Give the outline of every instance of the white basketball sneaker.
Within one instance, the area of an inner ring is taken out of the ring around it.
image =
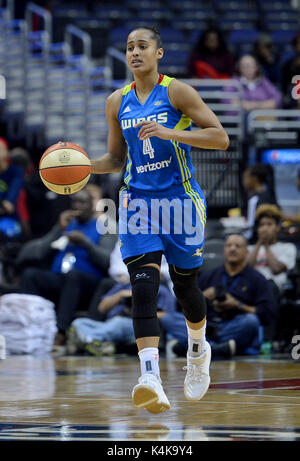
[[[161,379],[154,374],[146,373],[139,378],[138,383],[133,389],[132,396],[133,402],[136,407],[141,408],[145,408],[149,412],[155,414],[161,413],[166,411],[170,409],[170,404],[161,384]]]
[[[209,369],[210,364],[211,360],[211,348],[208,342],[206,340],[205,345],[205,351],[201,356],[197,357],[190,357],[187,353],[187,366],[183,368],[188,371],[187,372],[184,383],[184,393],[187,400],[193,401],[200,400],[206,393],[209,387],[210,382]]]

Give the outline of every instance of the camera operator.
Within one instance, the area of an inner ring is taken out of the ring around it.
[[[259,353],[263,337],[263,327],[276,322],[277,304],[274,298],[271,283],[262,275],[247,264],[247,241],[242,235],[232,234],[226,238],[224,249],[225,264],[210,271],[199,273],[199,285],[207,301],[207,323],[206,336],[211,345],[213,357],[229,358],[236,354],[241,355],[245,354],[254,355]],[[170,353],[179,356],[186,356],[188,341],[187,332],[183,313],[178,311],[173,313],[163,313],[160,319],[161,324],[170,339]]]
[[[271,286],[264,276],[248,265],[247,260],[247,241],[242,235],[232,234],[226,238],[224,249],[225,265],[199,275],[199,284],[208,303],[208,315],[207,334],[215,356],[230,356],[237,354],[258,353],[263,339],[259,327],[268,325],[275,321],[276,313],[276,305]]]

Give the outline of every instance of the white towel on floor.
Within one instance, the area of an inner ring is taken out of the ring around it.
[[[0,335],[4,336],[6,340],[6,354],[28,354],[47,353],[51,351],[55,335],[57,331],[55,309],[54,304],[48,300],[36,295],[17,294],[13,293],[4,295],[0,297]]]

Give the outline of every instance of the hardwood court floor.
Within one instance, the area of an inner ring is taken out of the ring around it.
[[[212,384],[206,396],[199,402],[186,402],[183,393],[184,370],[185,360],[177,358],[172,360],[160,359],[162,380],[172,406],[171,411],[158,415],[152,415],[144,410],[133,408],[131,400],[131,392],[139,376],[139,364],[137,358],[120,356],[100,358],[81,356],[55,358],[51,357],[11,356],[0,362],[0,440],[140,440],[280,440],[300,440],[300,362],[291,359],[257,358],[243,358],[227,361],[213,361],[211,367]]]

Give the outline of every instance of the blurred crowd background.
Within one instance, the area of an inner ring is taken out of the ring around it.
[[[261,321],[254,325],[255,340],[249,338],[248,353],[260,353],[262,345],[281,352],[289,350],[292,336],[300,329],[300,282],[299,273],[300,223],[300,2],[296,0],[245,0],[235,1],[213,0],[165,0],[87,1],[83,2],[50,0],[32,2],[7,0],[0,3],[0,230],[1,296],[12,294],[37,294],[54,303],[58,324],[54,344],[65,346],[69,332],[69,343],[86,352],[85,345],[89,343],[89,353],[103,353],[104,348],[87,340],[90,323],[84,324],[81,341],[71,324],[82,310],[89,313],[87,318],[104,323],[105,316],[115,305],[100,304],[116,282],[123,283],[119,300],[128,314],[130,303],[128,280],[123,278],[117,244],[117,235],[98,239],[87,224],[101,221],[101,213],[96,211],[96,202],[109,197],[118,205],[118,193],[124,173],[93,176],[83,194],[74,197],[58,195],[46,189],[39,177],[38,162],[45,149],[60,140],[80,144],[93,159],[106,153],[107,125],[105,115],[105,100],[110,93],[131,80],[124,54],[128,33],[136,26],[155,26],[160,30],[165,51],[159,71],[191,83],[220,119],[230,138],[230,146],[227,152],[192,149],[195,174],[207,198],[208,208],[205,260],[202,272],[214,270],[229,259],[225,239],[231,233],[243,235],[248,245],[249,264],[275,283],[271,290],[276,308],[271,316],[258,315]],[[176,338],[166,314],[161,316],[167,341]],[[228,342],[233,338],[222,335],[215,343],[222,343],[221,354],[231,354]],[[218,283],[215,293],[207,292],[209,301],[223,304]],[[242,242],[234,242],[236,257],[245,262]],[[286,326],[280,315],[282,308],[291,321]],[[109,333],[99,342],[119,344],[119,338],[108,342]],[[68,303],[76,287],[78,302]],[[164,283],[172,295],[172,288],[166,275]],[[244,345],[236,349],[242,354],[248,348]],[[47,270],[46,287],[39,283],[45,276]],[[285,273],[284,280],[275,279]],[[185,340],[179,337],[184,348]]]

